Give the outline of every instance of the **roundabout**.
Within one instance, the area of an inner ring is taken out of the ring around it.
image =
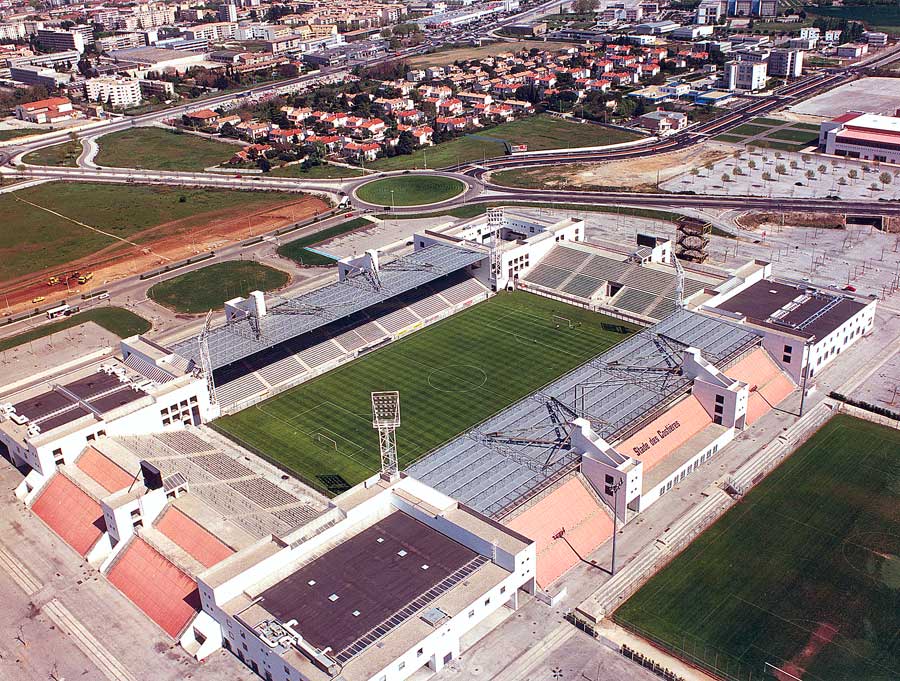
[[[430,387],[438,392],[455,393],[462,393],[474,391],[485,385],[487,381],[487,375],[483,369],[474,365],[466,364],[455,364],[433,369],[428,375],[427,381]]]
[[[433,174],[401,174],[368,181],[358,185],[354,192],[355,198],[362,203],[386,208],[420,206],[425,206],[442,203],[460,197],[468,190],[467,185],[459,179]]]

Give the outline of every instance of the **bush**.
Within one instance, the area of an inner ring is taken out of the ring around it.
[[[829,394],[831,398],[873,413],[889,418],[900,421],[900,413],[895,412],[886,408],[863,401],[858,401],[832,390]]]

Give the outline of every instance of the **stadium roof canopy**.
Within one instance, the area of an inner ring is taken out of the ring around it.
[[[448,244],[432,244],[410,254],[381,260],[377,278],[364,271],[353,272],[343,280],[292,298],[268,297],[267,314],[260,318],[245,318],[211,329],[207,336],[211,366],[217,369],[385,301],[483,260],[487,254]],[[200,365],[198,338],[193,337],[179,342],[171,348],[177,354]]]
[[[407,470],[410,475],[482,513],[497,518],[504,517],[524,499],[575,469],[581,456],[567,447],[561,422],[580,415],[590,420],[596,433],[612,444],[624,439],[690,389],[691,380],[678,372],[685,346],[699,349],[706,359],[721,369],[761,342],[761,337],[754,331],[733,323],[680,309],[657,324],[633,336],[539,391],[511,406],[417,462]]]

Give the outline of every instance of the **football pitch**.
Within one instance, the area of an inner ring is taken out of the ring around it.
[[[719,670],[718,676],[729,679],[799,678],[816,681],[900,679],[900,432],[839,414],[614,613],[615,621],[699,665]]]
[[[611,318],[528,293],[502,293],[262,403],[216,421],[215,426],[241,444],[285,466],[313,486],[334,495],[380,470],[377,432],[371,427],[371,391],[399,390],[402,422],[397,432],[398,457],[402,469],[441,444],[627,337],[636,328]]]

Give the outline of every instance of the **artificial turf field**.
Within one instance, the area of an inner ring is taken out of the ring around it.
[[[900,432],[839,414],[614,613],[614,620],[676,651],[683,650],[695,661],[728,671],[722,678],[764,679],[767,662],[800,679],[817,681],[886,680],[900,677]]]
[[[402,423],[397,432],[399,461],[402,469],[446,441],[627,337],[632,328],[619,321],[529,293],[502,293],[262,403],[216,421],[215,426],[239,442],[284,465],[311,484],[333,494],[368,477],[380,468],[377,432],[371,426],[370,392],[381,390],[400,391]],[[553,319],[554,314],[572,321],[574,329],[563,319]]]

